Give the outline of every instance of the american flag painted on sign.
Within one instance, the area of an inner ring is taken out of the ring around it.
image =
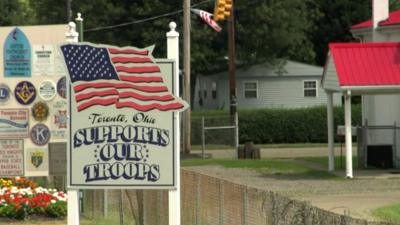
[[[100,105],[102,106],[115,105],[116,108],[132,108],[139,111],[146,112],[152,110],[168,111],[173,110],[181,110],[185,108],[184,102],[171,94],[164,82],[159,66],[154,61],[148,49],[124,48],[105,46],[96,46],[89,44],[64,44],[61,48],[69,73],[77,104],[77,111],[81,111],[91,107]]]

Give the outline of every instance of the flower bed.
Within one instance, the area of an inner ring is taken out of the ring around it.
[[[48,189],[40,187],[34,182],[23,178],[15,178],[11,179],[0,179],[0,217],[4,217],[20,219],[24,219],[30,215],[39,215],[51,217],[63,217],[67,215],[67,196],[64,192],[53,189]]]

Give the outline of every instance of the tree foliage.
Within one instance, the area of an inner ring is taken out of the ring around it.
[[[262,62],[269,62],[273,64],[277,59],[289,59],[323,65],[327,52],[327,46],[329,42],[352,41],[353,39],[349,30],[351,25],[371,18],[371,0],[328,0],[324,1],[316,0],[235,0],[236,48],[237,64],[242,65],[250,65]],[[129,45],[144,47],[155,44],[156,46],[154,53],[156,57],[164,57],[166,53],[166,46],[165,34],[168,30],[168,22],[173,21],[177,22],[179,31],[182,39],[182,12],[183,0],[177,0],[164,1],[158,0],[70,0],[74,18],[77,12],[81,12],[84,18],[85,33],[84,37],[86,41],[124,46]],[[227,70],[227,28],[226,21],[219,22],[223,29],[221,33],[215,32],[205,24],[196,16],[192,14],[191,27],[191,66],[193,74],[208,74],[218,71]],[[67,0],[56,1],[52,0],[1,0],[0,5],[2,16],[0,20],[0,25],[49,24],[67,23]],[[191,0],[192,7],[212,12],[215,1]],[[400,7],[399,1],[390,0],[392,10]],[[112,26],[123,23],[137,21],[129,25],[120,27]],[[93,28],[109,27],[108,29],[93,30]]]
[[[309,32],[318,13],[313,10],[309,10],[309,4],[313,4],[312,0],[283,0],[279,1],[265,0],[254,0],[252,1],[236,1],[235,6],[236,21],[237,61],[245,65],[268,61],[272,62],[279,58],[289,58],[301,61],[313,62],[315,56],[312,43],[308,37]],[[174,0],[166,1],[156,0],[137,1],[119,0],[96,0],[94,5],[92,0],[72,1],[72,12],[81,12],[84,18],[85,30],[85,40],[93,42],[120,45],[132,45],[140,47],[156,44],[155,54],[160,57],[165,55],[165,34],[168,30],[168,21],[177,21],[179,27],[182,27],[182,12],[153,20],[132,24],[127,26],[95,31],[89,29],[124,23],[130,21],[140,21],[144,19],[176,11],[182,9],[182,1]],[[191,40],[191,50],[192,72],[205,74],[227,69],[227,37],[226,20],[219,24],[224,28],[221,33],[217,33],[199,20],[196,15],[192,15]],[[65,23],[67,10],[63,7],[54,7],[56,1],[46,0],[34,0],[30,5],[35,10],[38,23]],[[211,12],[213,9],[214,1],[205,2],[200,0],[192,0],[192,6]]]

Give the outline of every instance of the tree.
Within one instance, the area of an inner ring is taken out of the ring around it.
[[[372,4],[371,0],[325,0],[327,1],[314,0],[317,10],[321,13],[321,17],[317,20],[309,39],[314,43],[314,51],[316,55],[316,63],[319,65],[324,65],[328,50],[328,44],[331,42],[345,42],[356,41],[351,34],[350,30],[352,25],[371,19],[372,15]],[[390,10],[392,11],[400,8],[400,2],[396,0],[390,0]]]
[[[30,21],[34,22],[31,18],[32,18],[33,12],[29,6],[27,0],[4,0],[0,1],[0,15],[1,13],[0,22],[0,26],[22,25],[26,24],[26,21]]]

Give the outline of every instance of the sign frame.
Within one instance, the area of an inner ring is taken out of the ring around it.
[[[72,109],[72,105],[71,101],[72,95],[71,96],[72,91],[71,82],[69,76],[66,76],[67,82],[67,105],[68,115],[70,115],[68,122],[68,129],[67,134],[68,138],[67,145],[67,187],[73,189],[152,189],[175,190],[177,189],[177,182],[178,170],[176,161],[176,154],[180,154],[176,152],[177,140],[176,136],[178,127],[176,121],[176,115],[180,111],[171,111],[171,134],[170,138],[171,142],[171,154],[170,156],[172,168],[171,174],[172,178],[170,183],[158,184],[148,185],[150,184],[132,184],[128,185],[125,183],[124,185],[118,184],[98,184],[76,183],[73,182],[74,177],[72,172],[73,168],[72,157],[73,152],[72,143],[72,124],[74,119],[71,113]],[[169,59],[158,59],[154,59],[156,65],[161,65],[163,64],[168,66],[171,82],[170,91],[174,96],[178,96],[177,90],[175,89],[177,80],[175,80],[175,75],[176,71],[175,60]],[[162,70],[161,74],[165,74]]]

